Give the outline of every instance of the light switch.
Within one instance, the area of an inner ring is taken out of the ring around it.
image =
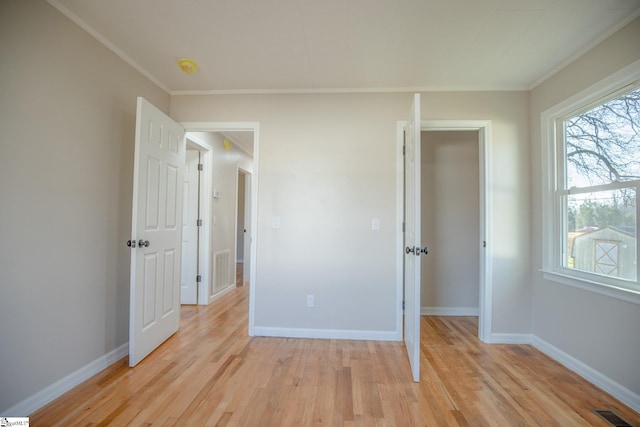
[[[376,218],[373,218],[371,224],[371,229],[374,231],[379,231],[380,229],[380,219]]]

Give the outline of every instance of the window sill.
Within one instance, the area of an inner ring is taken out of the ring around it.
[[[541,270],[544,279],[588,291],[634,304],[640,305],[640,292],[618,287],[589,280],[557,272]]]

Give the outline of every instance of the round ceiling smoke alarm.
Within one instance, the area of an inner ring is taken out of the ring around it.
[[[186,58],[182,58],[178,60],[178,65],[181,70],[186,74],[190,75],[196,73],[198,69],[198,66],[196,62],[190,59]]]

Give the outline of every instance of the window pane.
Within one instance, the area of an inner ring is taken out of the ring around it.
[[[567,229],[565,245],[566,251],[564,262],[565,267],[622,279],[636,281],[637,277],[636,252],[636,191],[632,188],[566,196],[566,219]]]
[[[604,184],[616,181],[623,182],[640,179],[640,89],[637,89],[570,119],[564,122],[566,166],[566,188]]]

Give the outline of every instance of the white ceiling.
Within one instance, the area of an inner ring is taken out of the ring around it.
[[[524,90],[532,88],[565,64],[640,14],[640,0],[183,0],[48,0],[54,5],[170,93],[211,93],[400,90]],[[177,59],[187,57],[198,61],[200,69],[194,76],[185,75],[178,68]]]
[[[254,136],[252,131],[231,131],[227,132],[221,132],[222,135],[248,154],[248,155],[253,156]]]

